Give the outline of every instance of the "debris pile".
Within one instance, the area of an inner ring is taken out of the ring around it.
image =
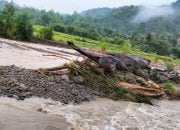
[[[158,67],[149,60],[139,56],[135,55],[129,55],[114,53],[109,53],[92,51],[80,48],[75,45],[71,42],[68,42],[69,47],[74,49],[87,58],[83,61],[78,61],[66,64],[62,66],[50,68],[42,68],[35,70],[28,69],[24,69],[13,66],[0,66],[0,95],[4,95],[9,97],[13,97],[19,100],[33,96],[36,96],[46,98],[50,98],[57,101],[61,101],[63,103],[80,103],[84,101],[88,101],[94,99],[96,96],[112,98],[113,99],[124,99],[137,102],[141,102],[151,104],[151,98],[162,98],[169,99],[174,96],[173,93],[169,93],[166,88],[159,84],[167,81],[180,82],[180,74],[174,71],[170,73],[158,66]]]
[[[151,61],[142,57],[134,55],[130,55],[130,56],[122,54],[114,53],[104,53],[87,50],[75,46],[72,42],[68,42],[69,46],[88,58],[82,62],[76,62],[59,67],[52,68],[42,69],[37,70],[38,73],[48,75],[62,75],[66,74],[71,76],[69,77],[79,77],[74,79],[78,82],[84,81],[84,86],[87,86],[95,91],[100,92],[103,96],[115,99],[127,99],[132,101],[148,103],[151,104],[150,98],[162,98],[169,99],[173,96],[162,86],[156,83],[172,80],[175,81],[179,81],[179,74],[175,74],[174,78],[170,73],[166,74],[166,71],[162,71],[155,67],[151,65]],[[163,79],[164,74],[166,77]]]
[[[113,77],[117,79],[119,76],[119,79],[115,82],[119,82],[120,87],[145,96],[155,98],[170,98],[168,92],[160,85],[156,83],[162,83],[168,81],[180,82],[180,77],[179,73],[173,72],[170,73],[165,70],[163,70],[159,69],[152,65],[151,61],[142,57],[135,55],[128,55],[116,53],[107,53],[93,52],[88,50],[82,49],[78,47],[71,42],[68,42],[68,45],[83,55],[87,57],[91,60],[91,63],[88,63],[94,70],[103,76],[109,76]]]

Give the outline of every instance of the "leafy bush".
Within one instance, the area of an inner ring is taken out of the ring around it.
[[[42,29],[41,27],[40,34],[40,38],[44,39],[51,40],[53,35],[53,29],[50,27],[43,27]]]
[[[132,48],[132,46],[129,40],[124,40],[124,44],[123,42],[122,47],[123,53],[127,53],[127,54],[131,52]]]
[[[6,37],[6,38],[22,40],[30,40],[30,39],[32,35],[32,26],[29,21],[27,14],[19,14],[18,16],[14,15],[16,14],[15,12],[16,8],[14,6],[13,2],[9,2],[5,7],[5,8],[2,13],[0,11],[0,31],[1,29],[0,35]]]
[[[0,28],[1,32],[0,30],[0,36],[4,36],[5,34],[4,35],[5,30],[4,27],[4,23],[2,19],[1,18],[1,14],[0,16]]]
[[[66,33],[67,31],[66,27],[62,25],[58,24],[54,26],[54,31]]]
[[[15,39],[16,27],[16,25],[14,17],[15,12],[15,8],[12,1],[11,3],[10,1],[10,3],[6,5],[5,9],[3,11],[3,15],[4,29],[5,33],[4,31],[5,37],[12,39]]]

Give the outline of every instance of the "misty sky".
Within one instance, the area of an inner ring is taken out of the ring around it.
[[[19,5],[24,6],[29,6],[41,9],[51,10],[52,9],[61,13],[73,13],[74,11],[81,12],[81,11],[93,8],[102,7],[118,7],[126,5],[159,5],[168,4],[177,0],[12,0]],[[7,1],[12,1],[10,0],[9,0]]]

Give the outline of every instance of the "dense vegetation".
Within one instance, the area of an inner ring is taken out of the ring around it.
[[[0,35],[7,38],[23,40],[28,40],[32,39],[32,35],[37,33],[35,32],[39,26],[34,26],[34,34],[33,31],[33,25],[37,25],[46,26],[46,27],[39,28],[39,35],[33,35],[50,40],[62,40],[61,38],[57,38],[58,34],[61,37],[67,34],[75,35],[80,36],[79,38],[84,47],[84,43],[92,40],[88,40],[85,38],[96,40],[91,46],[96,46],[96,43],[100,44],[101,42],[101,47],[106,49],[107,46],[113,48],[117,49],[125,46],[129,46],[133,51],[140,50],[150,53],[156,53],[160,55],[170,56],[174,58],[180,58],[180,44],[177,42],[180,37],[180,0],[167,6],[174,7],[175,13],[167,17],[156,17],[144,22],[132,22],[134,17],[136,16],[142,7],[138,6],[128,6],[117,8],[112,9],[108,8],[101,8],[88,10],[83,12],[79,14],[75,12],[74,14],[70,15],[62,15],[53,11],[54,10],[49,11],[41,10],[36,9],[27,7],[20,7],[13,2],[9,3],[3,0],[0,3]],[[53,34],[53,30],[56,31]],[[127,47],[126,50],[129,51]]]
[[[15,16],[15,11],[16,9],[13,3],[9,3],[11,4],[6,4],[2,12],[0,12],[0,31],[0,35],[7,38],[13,39],[26,40],[30,40],[30,39],[32,36],[32,24],[31,24],[27,15],[23,13],[18,15],[19,16]]]

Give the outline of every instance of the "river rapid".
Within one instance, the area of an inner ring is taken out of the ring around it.
[[[131,130],[180,130],[180,111],[179,109],[180,105],[180,101],[155,101],[156,106],[152,106],[144,104],[139,104],[130,102],[122,101],[113,101],[109,99],[104,99],[100,98],[95,101],[85,102],[76,106],[71,104],[67,105],[63,105],[62,103],[53,101],[49,99],[43,99],[34,97],[23,101],[17,101],[17,100],[5,97],[0,97],[0,130],[69,130]]]

